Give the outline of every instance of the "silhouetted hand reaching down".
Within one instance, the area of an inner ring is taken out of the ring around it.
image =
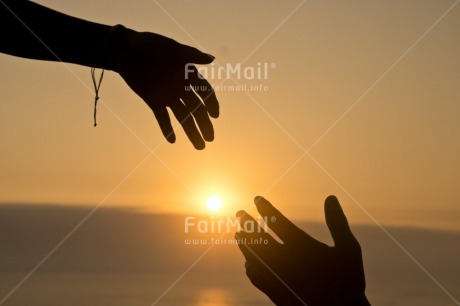
[[[163,134],[170,143],[176,140],[167,109],[170,108],[196,149],[203,149],[206,141],[212,141],[214,137],[214,130],[210,119],[219,117],[219,105],[215,94],[210,84],[200,76],[194,64],[210,64],[215,58],[190,46],[181,44],[172,39],[157,34],[146,32],[137,32],[119,25],[111,26],[95,23],[63,14],[32,2],[20,0],[2,0],[0,4],[0,28],[2,28],[2,38],[0,42],[0,52],[26,58],[73,63],[90,67],[117,71],[126,82],[151,108],[159,124]],[[191,87],[201,89],[196,93]]]
[[[219,107],[217,99],[211,86],[198,72],[195,66],[190,63],[208,64],[213,61],[214,57],[189,46],[183,45],[169,38],[157,34],[146,32],[141,33],[126,29],[122,29],[121,37],[122,43],[114,57],[114,70],[119,73],[129,86],[150,106],[159,124],[164,136],[171,142],[175,142],[175,136],[166,107],[169,107],[182,126],[188,137],[197,149],[201,149],[205,147],[204,141],[212,141],[214,137],[214,132],[210,117],[218,118],[219,112]],[[194,92],[192,88],[206,89]]]
[[[326,222],[334,241],[334,247],[329,246],[315,239],[296,226],[284,216],[270,203],[262,197],[255,197],[255,203],[259,213],[269,221],[268,225],[284,243],[280,243],[259,227],[253,232],[242,231],[236,234],[237,241],[266,239],[267,244],[238,244],[246,260],[246,273],[253,285],[263,292],[277,305],[293,306],[297,305],[320,306],[353,306],[370,305],[365,295],[365,279],[360,245],[352,233],[347,220],[336,197],[330,195],[325,202],[325,210]],[[250,215],[240,210],[237,214],[243,229],[246,222],[256,222]]]

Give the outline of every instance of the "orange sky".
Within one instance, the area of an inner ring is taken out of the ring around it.
[[[158,32],[217,56],[216,65],[240,64],[244,67],[257,67],[258,63],[269,63],[268,78],[260,80],[209,80],[216,85],[264,86],[266,92],[232,91],[227,87],[217,92],[221,105],[221,118],[215,120],[216,140],[203,151],[195,151],[180,129],[176,129],[178,140],[173,146],[165,142],[150,110],[113,72],[105,75],[101,91],[102,100],[107,106],[99,105],[97,129],[92,126],[93,93],[89,68],[20,59],[0,54],[0,100],[0,129],[2,144],[0,151],[0,202],[68,203],[137,206],[155,211],[192,212],[203,211],[206,197],[211,194],[221,194],[228,213],[250,207],[254,195],[261,194],[272,200],[290,217],[298,219],[323,219],[322,201],[329,194],[336,194],[341,200],[351,222],[413,225],[460,229],[460,190],[458,186],[460,167],[459,113],[460,45],[460,7],[455,7],[442,18],[454,1],[340,2],[306,1],[233,1],[229,3],[213,1],[137,1],[135,5],[124,1],[83,1],[74,2],[38,1],[43,4],[72,15],[107,24],[123,24],[134,29]]]

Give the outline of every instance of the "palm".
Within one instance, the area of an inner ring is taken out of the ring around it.
[[[326,219],[336,245],[331,247],[314,239],[297,227],[286,218],[267,201],[261,197],[256,200],[258,211],[270,221],[274,215],[275,221],[268,224],[284,243],[279,243],[267,233],[262,231],[250,233],[243,231],[237,234],[237,239],[246,238],[256,239],[261,238],[266,240],[268,244],[238,244],[247,261],[246,266],[247,274],[253,284],[267,295],[278,305],[368,305],[356,303],[364,298],[365,283],[361,252],[359,244],[350,231],[347,222],[335,197],[329,197],[326,203]],[[243,212],[239,212],[240,223],[255,222],[254,218]]]
[[[170,142],[175,142],[176,139],[166,107],[170,108],[174,115],[180,123],[190,140],[197,149],[203,149],[206,141],[212,141],[214,137],[214,132],[210,117],[218,118],[219,108],[216,96],[211,86],[205,79],[201,78],[193,63],[205,64],[212,62],[213,58],[209,55],[201,52],[194,48],[180,44],[169,38],[153,33],[135,33],[130,39],[126,47],[120,51],[116,70],[133,90],[147,103],[152,110],[166,139]],[[191,91],[191,87],[199,86],[206,89],[200,92]],[[191,72],[186,75],[186,70]]]

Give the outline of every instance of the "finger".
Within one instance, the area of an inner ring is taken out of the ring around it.
[[[241,210],[236,213],[236,216],[240,224],[240,227],[247,233],[259,233],[266,232],[261,227],[259,223],[253,217],[243,210]]]
[[[195,124],[194,120],[192,115],[185,105],[181,101],[177,100],[179,101],[174,102],[170,107],[176,118],[182,126],[187,136],[197,150],[201,150],[205,148],[205,143]]]
[[[247,276],[253,285],[260,290],[264,292],[265,292],[266,288],[264,281],[264,278],[254,265],[248,264],[248,262],[246,262],[245,267]]]
[[[257,267],[250,263],[246,261],[245,265],[246,273],[247,276],[250,280],[253,285],[259,289],[265,292],[268,286],[267,281],[271,280],[271,278],[269,278],[265,277]]]
[[[261,267],[271,264],[276,260],[276,255],[279,251],[279,246],[282,246],[275,240],[268,233],[266,238],[254,238],[254,234],[247,233],[243,231],[235,233],[235,238],[237,241],[238,246],[243,255],[247,261]]]
[[[203,64],[209,64],[213,62],[215,58],[213,55],[202,52],[199,50],[193,47],[186,45],[182,45],[179,51],[179,53],[183,60],[190,63]]]
[[[245,258],[247,262],[257,263],[261,262],[260,261],[256,255],[257,254],[252,245],[246,243],[249,236],[244,232],[240,231],[242,232],[239,232],[235,233],[235,238],[237,241],[238,246],[240,250]]]
[[[268,201],[262,197],[257,196],[254,200],[256,206],[261,215],[264,217],[269,226],[280,239],[284,242],[288,244],[297,244],[300,242],[304,243],[305,242],[313,244],[319,242],[306,233],[299,228],[289,220],[282,214]]]
[[[266,270],[262,270],[247,262],[245,264],[246,274],[249,279],[254,286],[263,292],[277,305],[294,305],[296,304],[286,300],[291,295],[287,293],[285,289],[285,284],[282,284],[274,274]]]
[[[153,112],[162,132],[162,133],[169,143],[174,143],[176,139],[167,109],[165,108],[155,108],[154,107]]]
[[[210,116],[214,118],[218,118],[219,114],[219,104],[215,93],[210,83],[194,68],[195,72],[188,75],[190,84],[195,91],[201,98],[206,107],[207,111],[209,112]]]
[[[325,216],[327,225],[330,231],[332,237],[336,246],[345,244],[356,241],[352,233],[345,215],[342,209],[338,200],[335,196],[329,196],[325,201]]]
[[[243,234],[246,238],[250,239],[249,242],[261,242],[261,238],[263,241],[263,243],[254,245],[257,249],[266,249],[271,248],[271,249],[280,245],[265,229],[261,227],[259,222],[258,222],[251,216],[244,211],[238,211],[236,215],[239,221],[240,225]]]
[[[275,240],[271,235],[266,232],[255,219],[244,211],[240,210],[236,215],[241,227],[241,231],[236,233],[235,237],[237,240],[238,246],[243,254],[247,261],[252,263],[262,268],[275,263],[279,260],[279,255],[281,250],[284,246]]]
[[[184,97],[182,100],[190,112],[194,117],[203,136],[206,141],[212,141],[214,138],[214,130],[211,121],[204,105],[199,98],[194,92],[190,91],[184,91]]]

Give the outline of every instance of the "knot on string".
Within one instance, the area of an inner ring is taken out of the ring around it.
[[[94,115],[93,113],[94,119],[94,127],[98,126],[97,125],[97,105],[99,98],[99,92],[102,80],[103,80],[104,73],[104,69],[103,68],[98,81],[97,83],[96,78],[96,68],[91,68],[91,74],[94,88],[95,92],[94,109]]]

